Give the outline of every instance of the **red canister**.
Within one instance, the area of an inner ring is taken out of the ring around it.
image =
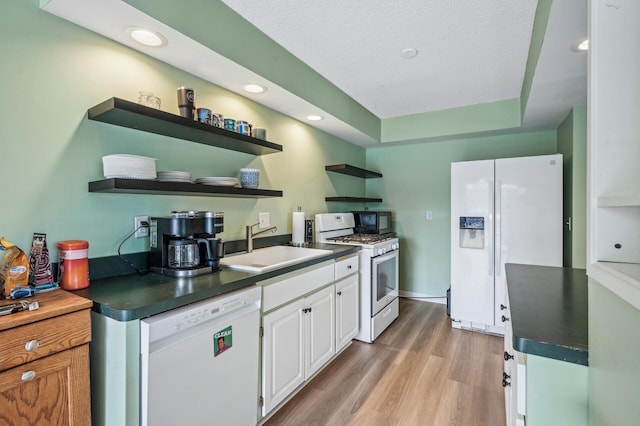
[[[88,254],[88,249],[89,245],[88,241],[80,240],[59,241],[57,244],[59,251],[60,264],[59,265],[59,284],[63,289],[70,290],[76,290],[88,287],[89,283]]]

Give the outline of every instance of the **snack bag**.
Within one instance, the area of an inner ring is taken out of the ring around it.
[[[5,299],[11,295],[11,290],[18,286],[24,287],[28,286],[29,272],[29,263],[26,254],[18,247],[14,244],[7,241],[2,236],[0,239],[0,245],[6,252],[0,265],[0,284],[4,290],[3,295]]]
[[[34,233],[31,249],[29,255],[29,264],[30,272],[29,283],[33,285],[49,284],[53,282],[53,278],[49,255],[46,240],[46,234],[42,233]]]

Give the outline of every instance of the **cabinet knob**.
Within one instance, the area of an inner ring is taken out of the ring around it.
[[[500,309],[503,310],[507,309],[507,306],[506,306],[502,304],[500,304]]]
[[[507,380],[507,379],[511,378],[511,376],[505,372],[503,372],[503,380]]]
[[[509,361],[510,359],[514,359],[514,356],[505,351],[504,354],[504,359],[505,361]]]
[[[39,347],[39,343],[38,340],[34,340],[27,341],[25,345],[25,350],[28,351],[34,351]]]
[[[505,387],[510,386],[511,384],[511,383],[507,381],[504,378],[502,381],[502,386]]]
[[[30,370],[23,372],[23,373],[21,377],[22,381],[26,381],[24,382],[30,381],[34,379],[36,375],[35,371],[31,370]]]
[[[502,316],[501,318],[503,323],[510,320],[508,319],[510,318],[508,318],[503,315]]]
[[[341,290],[340,292],[339,290],[337,293],[338,296],[341,296],[342,294]]]
[[[348,269],[350,269],[348,270],[352,269],[352,265],[348,265],[347,268]]]

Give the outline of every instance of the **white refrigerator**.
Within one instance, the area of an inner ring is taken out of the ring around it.
[[[451,163],[451,279],[450,310],[453,327],[470,329],[499,334],[504,334],[501,305],[505,304],[505,263],[519,263],[552,266],[562,266],[563,235],[562,192],[563,185],[562,154],[551,155]]]

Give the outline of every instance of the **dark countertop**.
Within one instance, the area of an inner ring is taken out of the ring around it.
[[[262,273],[251,273],[233,270],[223,267],[220,271],[191,278],[176,278],[153,273],[143,275],[133,274],[96,280],[92,280],[88,288],[72,292],[93,301],[93,311],[120,321],[128,321],[143,318],[253,285],[260,281],[360,251],[360,246],[321,244],[314,244],[309,247],[332,250],[332,254],[312,259],[301,263]]]
[[[506,264],[506,274],[513,335],[513,346],[516,351],[588,366],[588,292],[586,270],[582,269],[515,264]]]

